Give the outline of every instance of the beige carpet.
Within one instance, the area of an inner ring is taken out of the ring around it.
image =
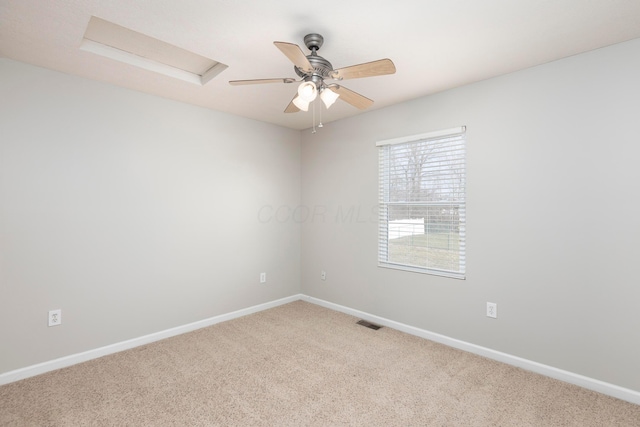
[[[387,328],[376,331],[355,324],[357,318],[300,301],[162,341],[0,387],[0,426],[11,426],[432,426],[640,426],[640,406],[625,402]]]

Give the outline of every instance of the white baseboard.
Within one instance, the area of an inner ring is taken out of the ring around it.
[[[384,326],[449,346],[511,365],[588,389],[623,400],[640,405],[640,391],[636,391],[553,367],[487,348],[401,323],[319,299],[302,294],[301,299],[305,301],[366,320]]]
[[[556,379],[636,404],[640,404],[640,391],[636,391],[515,356],[418,328],[347,307],[316,298],[300,294],[299,294],[232,312],[140,337],[19,369],[0,374],[0,385],[6,384],[101,357],[202,328],[275,307],[298,300],[302,300],[410,334],[501,362]]]
[[[0,374],[0,385],[6,384],[55,370],[63,368],[94,359],[178,335],[254,313],[302,299],[302,295],[298,294],[292,296],[228,313],[147,335],[121,342],[75,354]]]

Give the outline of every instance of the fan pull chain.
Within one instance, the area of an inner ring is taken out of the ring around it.
[[[313,123],[312,134],[314,134],[316,133],[315,120],[315,106],[316,104],[315,99],[312,103],[312,107]]]

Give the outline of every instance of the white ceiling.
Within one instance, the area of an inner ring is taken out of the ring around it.
[[[640,0],[325,0],[316,2],[279,0],[0,0],[0,56],[152,94],[295,129],[311,127],[311,111],[286,114],[282,112],[295,94],[296,85],[277,84],[242,86],[230,86],[228,80],[297,77],[289,60],[273,45],[273,40],[296,43],[308,54],[302,39],[306,33],[317,32],[324,36],[325,42],[319,53],[338,68],[389,57],[395,62],[397,74],[344,81],[343,85],[374,100],[373,109],[382,107],[605,46],[640,37]],[[200,86],[111,60],[79,49],[87,25],[92,15],[226,64],[228,68],[206,85]],[[357,114],[361,111],[339,100],[321,117],[325,123]]]

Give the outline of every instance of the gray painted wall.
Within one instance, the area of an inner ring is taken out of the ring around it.
[[[636,275],[640,236],[639,166],[640,145],[635,127],[640,116],[640,39],[624,43],[329,124],[315,134],[303,132],[302,157],[302,201],[311,213],[302,223],[302,293],[486,347],[635,390],[640,390],[640,288]],[[377,267],[377,160],[376,141],[453,127],[467,125],[467,279],[463,281]],[[498,320],[485,317],[486,301],[498,303]],[[319,280],[322,269],[327,271],[327,281]]]
[[[219,113],[7,60],[0,61],[0,373],[130,339],[299,293],[300,287],[300,224],[260,221],[258,214],[263,206],[300,205],[300,132]],[[47,310],[61,308],[63,325],[47,328]],[[267,284],[259,284],[259,272],[267,272]]]

